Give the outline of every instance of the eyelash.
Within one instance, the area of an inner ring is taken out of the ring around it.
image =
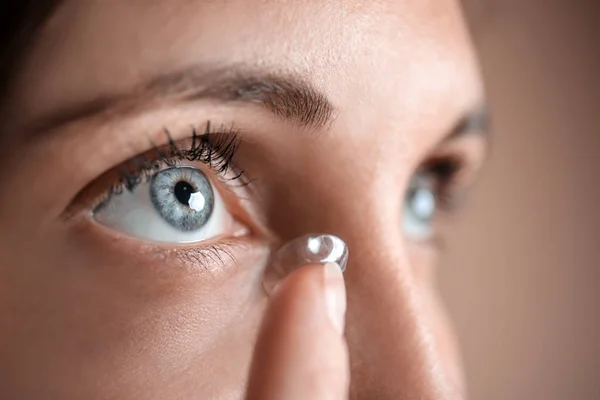
[[[421,176],[432,180],[432,187],[440,212],[447,215],[452,214],[460,206],[463,190],[462,191],[461,177],[465,168],[465,162],[460,155],[443,155],[445,156],[434,157],[424,162],[417,172],[415,176]]]
[[[208,166],[223,184],[228,185],[235,181],[243,181],[238,187],[245,186],[251,183],[244,178],[244,171],[236,171],[233,165],[233,159],[239,148],[240,140],[239,132],[233,128],[213,130],[209,120],[202,134],[198,134],[197,129],[193,126],[191,140],[188,148],[182,148],[174,142],[168,130],[164,131],[168,141],[167,146],[155,147],[149,151],[133,158],[118,167],[119,177],[109,188],[99,203],[95,208],[99,208],[114,195],[118,195],[125,190],[132,191],[139,185],[148,181],[152,176],[165,167],[177,167],[182,161],[199,162]],[[235,172],[233,176],[228,176],[231,170]]]
[[[248,185],[252,182],[246,179],[243,170],[237,170],[233,164],[233,160],[241,142],[239,132],[232,127],[228,128],[221,127],[213,132],[211,122],[207,120],[203,134],[199,134],[195,127],[191,127],[191,138],[187,147],[177,144],[172,138],[168,129],[163,130],[168,140],[165,146],[155,146],[150,150],[131,159],[113,170],[111,184],[103,192],[92,205],[92,210],[96,210],[102,207],[115,195],[119,195],[125,190],[132,191],[141,184],[149,181],[156,173],[165,168],[176,167],[180,165],[182,161],[199,162],[207,166],[222,184],[229,187],[240,188]],[[432,157],[424,161],[416,172],[415,176],[422,176],[430,180],[441,216],[452,214],[460,204],[462,197],[464,183],[462,179],[466,161],[460,154],[445,154]],[[232,182],[238,181],[242,182],[233,186]]]

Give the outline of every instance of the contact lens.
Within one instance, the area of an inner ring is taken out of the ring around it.
[[[348,258],[348,249],[344,241],[336,236],[328,234],[309,234],[294,239],[286,243],[274,253],[266,270],[263,280],[263,285],[267,293],[272,293],[273,289],[287,276],[294,271],[306,265],[315,264],[336,263],[344,272]]]

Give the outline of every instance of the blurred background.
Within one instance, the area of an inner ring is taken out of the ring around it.
[[[600,1],[474,0],[465,0],[468,17],[480,55],[494,121],[494,133],[492,155],[485,174],[456,225],[445,264],[441,270],[440,282],[462,344],[469,383],[470,398],[476,400],[600,400],[600,213]]]

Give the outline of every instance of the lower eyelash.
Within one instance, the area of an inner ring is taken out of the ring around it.
[[[194,265],[214,265],[223,269],[227,264],[227,260],[231,260],[234,264],[238,264],[232,253],[229,245],[225,243],[220,243],[204,248],[192,250],[188,250],[184,253],[183,253],[186,260]]]
[[[226,268],[230,260],[236,267],[238,264],[234,252],[243,248],[246,244],[233,239],[217,241],[213,244],[207,246],[191,247],[178,247],[165,251],[165,249],[157,250],[154,256],[165,260],[169,259],[170,261],[177,260],[179,265],[189,265],[196,269],[200,267],[204,269],[211,270],[215,268]]]

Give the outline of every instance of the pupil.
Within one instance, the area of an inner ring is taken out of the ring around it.
[[[182,204],[188,206],[191,197],[194,192],[194,187],[186,181],[181,181],[175,184],[174,190],[174,194],[177,200]]]

